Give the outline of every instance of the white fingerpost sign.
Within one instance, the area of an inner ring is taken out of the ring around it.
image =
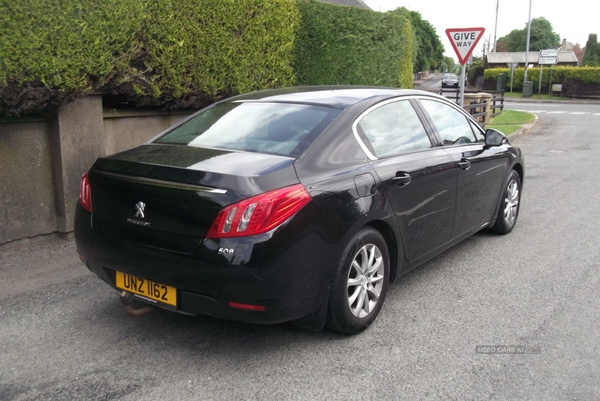
[[[539,56],[542,57],[557,57],[558,55],[558,50],[556,49],[546,49],[544,50],[540,50],[539,52]]]
[[[550,65],[557,64],[558,60],[557,61],[557,57],[545,56],[540,56],[538,60],[538,64],[543,65]]]
[[[446,33],[459,59],[459,64],[464,65],[473,51],[475,47],[485,32],[485,28],[450,28],[446,29]]]

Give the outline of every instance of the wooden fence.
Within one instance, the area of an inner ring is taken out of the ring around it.
[[[472,99],[477,95],[483,93],[479,91],[465,90],[465,97],[463,107],[469,113],[484,127],[488,122],[489,124],[488,118],[494,117],[502,113],[504,106],[504,91],[499,92],[491,91],[484,92],[492,96],[491,97],[490,101],[479,99]],[[436,93],[459,104],[460,100],[460,89],[442,88]]]

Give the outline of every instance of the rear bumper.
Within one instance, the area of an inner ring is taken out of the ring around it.
[[[119,271],[138,277],[177,288],[177,306],[157,305],[178,312],[191,315],[208,315],[219,318],[262,324],[272,324],[301,319],[315,315],[326,300],[327,291],[333,269],[337,263],[334,255],[340,255],[339,245],[325,241],[304,217],[304,229],[298,232],[298,224],[288,224],[272,233],[259,236],[218,241],[205,239],[194,253],[184,254],[145,246],[96,232],[90,227],[91,215],[78,204],[75,222],[75,236],[77,251],[89,269],[115,289],[115,272]],[[253,311],[236,309],[229,306],[229,302],[264,306],[265,311]],[[233,254],[219,254],[220,247],[234,250]],[[300,213],[294,219],[303,217]]]

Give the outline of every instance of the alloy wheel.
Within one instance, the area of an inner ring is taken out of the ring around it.
[[[513,179],[509,183],[507,187],[505,202],[504,211],[504,218],[508,226],[512,226],[515,222],[518,213],[519,201],[519,187],[517,181]]]
[[[353,259],[348,273],[347,288],[347,300],[350,311],[355,317],[360,318],[367,317],[375,308],[380,298],[383,287],[385,271],[384,261],[380,250],[375,244],[365,244],[357,253]]]

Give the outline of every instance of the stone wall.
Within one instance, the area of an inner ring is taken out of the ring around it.
[[[82,173],[88,169],[97,157],[122,151],[141,144],[188,115],[190,113],[171,113],[151,111],[106,111],[102,109],[102,95],[92,95],[77,100],[60,109],[56,118],[48,119],[27,117],[0,120],[0,244],[23,238],[56,232],[66,233],[72,231],[74,210],[78,197],[79,184]]]
[[[50,149],[51,135],[50,123],[46,121],[36,121],[24,118],[22,122],[0,124],[0,243],[15,239],[53,232],[57,230],[57,218],[54,189],[52,154]]]

